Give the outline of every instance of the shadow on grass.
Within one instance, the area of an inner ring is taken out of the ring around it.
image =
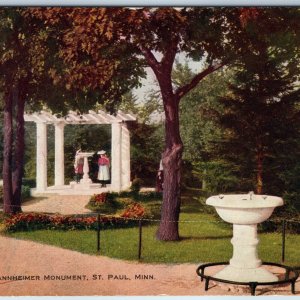
[[[180,237],[180,241],[189,240],[219,240],[232,238],[232,235],[228,235],[224,236],[208,236],[204,237],[206,236],[201,237],[187,236]]]

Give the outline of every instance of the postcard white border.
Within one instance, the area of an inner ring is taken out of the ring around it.
[[[125,6],[129,7],[140,6],[233,6],[300,6],[300,0],[232,0],[227,1],[225,0],[172,0],[150,0],[146,1],[136,0],[86,0],[87,1],[81,0],[1,0],[0,6],[59,6],[97,6],[101,7],[106,6]],[[16,299],[33,300],[37,300],[41,298],[44,300],[90,300],[100,299],[109,300],[127,299],[140,300],[156,300],[160,299],[175,300],[181,299],[194,300],[201,298],[201,299],[214,300],[224,300],[224,297],[235,300],[245,300],[246,297],[252,298],[252,296],[227,296],[223,295],[217,296],[202,296],[197,296],[41,296],[0,296],[0,300],[11,300]],[[275,299],[279,297],[284,300],[286,299],[290,299],[291,296],[274,295],[276,296],[268,296],[268,299]],[[263,296],[257,296],[255,298],[259,298]],[[300,298],[297,295],[295,299]]]

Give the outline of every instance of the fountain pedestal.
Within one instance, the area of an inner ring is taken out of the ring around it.
[[[257,247],[259,240],[257,237],[257,225],[243,225],[233,224],[233,237],[231,240],[233,247],[233,255],[228,266],[213,276],[220,279],[233,281],[246,282],[256,281],[259,282],[267,282],[278,281],[278,277],[273,274],[261,266],[263,262],[258,258],[257,251]]]
[[[242,194],[238,195],[227,195],[213,196],[207,199],[206,203],[215,207],[216,211],[223,220],[233,224],[233,237],[231,240],[233,247],[233,255],[228,266],[213,276],[219,279],[238,282],[274,282],[278,281],[278,277],[262,267],[262,263],[257,254],[257,246],[259,242],[257,235],[257,224],[262,222],[270,217],[275,207],[284,204],[281,198],[272,196],[248,194]]]

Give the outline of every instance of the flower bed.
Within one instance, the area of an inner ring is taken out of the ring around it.
[[[91,196],[90,201],[91,201],[98,204],[106,203],[108,198],[108,194],[106,193],[102,193],[100,194],[93,194],[95,195]]]
[[[141,204],[134,202],[136,203],[129,204],[126,209],[122,212],[121,217],[126,218],[141,218],[145,216],[145,209]]]
[[[93,211],[101,213],[110,215],[115,214],[120,205],[115,198],[116,198],[114,194],[110,193],[103,193],[99,194],[96,194],[92,195],[88,203],[85,207]]]
[[[97,229],[97,216],[80,217],[57,215],[53,215],[33,213],[20,213],[9,217],[4,220],[5,229],[8,231],[15,231],[43,229],[56,229],[61,230],[84,229]],[[117,217],[111,216],[100,216],[100,225],[108,227],[114,226],[121,223],[124,223],[124,221]]]

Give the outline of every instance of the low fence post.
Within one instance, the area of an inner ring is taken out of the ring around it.
[[[139,223],[139,237],[138,252],[138,258],[140,261],[141,257],[142,243],[142,221],[140,218]]]
[[[97,219],[97,251],[100,252],[100,214],[98,214]]]
[[[286,229],[286,220],[283,220],[282,225],[282,255],[281,260],[283,264],[285,260],[285,245]]]

